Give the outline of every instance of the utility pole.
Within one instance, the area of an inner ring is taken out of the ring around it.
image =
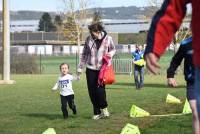
[[[12,84],[16,82],[12,80],[10,80],[10,23],[9,6],[9,0],[3,0],[3,5],[2,3],[3,7],[2,6],[3,14],[3,46],[2,44],[3,48],[3,70],[2,79],[4,79],[0,81],[0,84]]]

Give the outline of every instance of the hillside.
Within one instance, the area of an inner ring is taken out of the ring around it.
[[[142,7],[131,6],[127,7],[121,7],[103,8],[93,8],[87,9],[89,14],[89,17],[94,13],[92,12],[97,11],[101,12],[103,20],[104,19],[142,19],[151,18],[153,14],[154,14],[157,9],[154,7]],[[11,20],[36,20],[40,19],[40,18],[44,12],[36,11],[11,11],[10,14]],[[55,12],[49,12],[51,15],[53,19],[57,13]],[[0,12],[0,19],[2,19],[2,12]]]
[[[11,10],[10,15],[11,20],[36,20],[40,19],[42,15],[44,12],[40,11],[42,12],[38,11],[12,11]],[[53,18],[56,14],[55,12],[48,12],[50,13]],[[2,13],[0,10],[0,19],[2,19]]]

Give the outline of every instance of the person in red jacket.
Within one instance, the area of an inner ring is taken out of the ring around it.
[[[165,51],[166,47],[170,44],[175,33],[179,28],[185,16],[186,12],[186,5],[190,3],[191,3],[192,7],[192,19],[191,23],[192,29],[193,43],[192,41],[193,55],[193,62],[196,68],[195,69],[195,96],[197,103],[198,115],[200,118],[200,31],[200,0],[164,0],[164,1],[160,10],[158,10],[153,19],[150,28],[147,38],[147,46],[145,52],[145,56],[147,67],[153,74],[157,74],[159,69],[160,69],[160,64],[159,66],[158,61],[160,57]]]

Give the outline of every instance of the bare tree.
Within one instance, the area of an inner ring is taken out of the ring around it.
[[[176,53],[177,49],[177,44],[180,43],[180,42],[188,37],[190,37],[192,34],[190,28],[186,28],[182,26],[181,26],[179,30],[180,31],[177,31],[175,35],[172,43],[174,50],[174,55]]]
[[[102,13],[99,11],[95,11],[93,15],[92,23],[103,23],[102,20]]]
[[[83,30],[83,26],[85,26],[87,22],[86,23],[87,11],[86,9],[88,4],[88,0],[63,0],[64,3],[67,10],[66,9],[65,15],[66,19],[64,21],[64,33],[69,39],[70,37],[72,42],[73,40],[78,46],[78,54],[80,54],[81,37],[84,29]]]
[[[162,5],[163,1],[164,0],[149,0],[149,4],[152,6],[159,7]]]

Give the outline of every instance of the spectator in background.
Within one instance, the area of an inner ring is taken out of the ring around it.
[[[136,45],[136,50],[132,53],[134,68],[134,76],[136,89],[141,89],[143,87],[144,81],[144,64],[145,64],[143,56],[144,53],[142,45]]]

